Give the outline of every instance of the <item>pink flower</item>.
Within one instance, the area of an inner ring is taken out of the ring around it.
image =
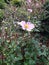
[[[26,0],[30,3],[31,3],[31,0]]]
[[[29,12],[32,12],[32,9],[28,9]]]
[[[31,30],[35,28],[35,25],[30,22],[20,21],[22,22],[17,22],[19,26],[20,25],[21,26],[23,30],[31,31]]]
[[[41,4],[37,3],[34,5],[38,8],[41,6],[39,5]]]

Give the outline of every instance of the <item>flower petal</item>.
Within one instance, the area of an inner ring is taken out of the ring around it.
[[[32,9],[28,9],[29,12],[32,12]]]
[[[30,22],[27,22],[27,23],[29,27],[25,30],[30,31],[34,28],[35,28],[35,25]]]
[[[21,21],[20,24],[22,26],[26,24],[26,22],[25,21]]]
[[[26,29],[23,25],[22,28],[23,30],[27,30]]]

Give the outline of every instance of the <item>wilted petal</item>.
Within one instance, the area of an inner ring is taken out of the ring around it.
[[[25,23],[25,21],[20,21],[22,22],[17,22],[17,24],[23,26]]]
[[[24,27],[26,23],[25,21],[20,21],[22,22],[17,22],[17,24],[21,26],[24,31],[25,29],[25,27]]]
[[[25,21],[21,21],[20,24],[22,26],[23,26],[27,23]]]

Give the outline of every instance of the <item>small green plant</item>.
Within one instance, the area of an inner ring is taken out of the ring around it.
[[[4,0],[0,0],[0,9],[4,9],[5,8],[5,4]]]
[[[0,23],[3,19],[4,15],[4,11],[0,9]]]
[[[12,0],[11,3],[16,6],[21,6],[21,2],[23,1],[20,0]]]

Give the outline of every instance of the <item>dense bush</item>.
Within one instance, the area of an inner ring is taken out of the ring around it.
[[[48,38],[45,36],[44,36],[40,33],[44,32],[41,30],[45,29],[40,26],[45,24],[42,23],[44,22],[46,24],[43,20],[46,18],[43,19],[42,13],[44,14],[45,11],[43,7],[45,7],[45,0],[41,1],[37,0],[38,1],[34,0],[33,1],[31,0],[26,0],[22,2],[21,3],[23,4],[20,4],[21,6],[22,7],[15,7],[18,5],[19,5],[19,4],[14,5],[14,6],[11,4],[15,3],[14,4],[18,1],[20,2],[18,3],[20,3],[21,0],[12,0],[10,2],[12,1],[13,3],[6,4],[5,9],[2,9],[0,15],[0,16],[2,19],[2,25],[0,27],[0,65],[49,65],[49,38]],[[4,18],[3,15],[3,11],[4,13]]]
[[[41,22],[42,20],[42,26],[45,31],[49,32],[49,2],[46,2],[44,5],[44,9],[43,7],[44,11],[42,14],[43,14],[41,20],[42,18]]]

